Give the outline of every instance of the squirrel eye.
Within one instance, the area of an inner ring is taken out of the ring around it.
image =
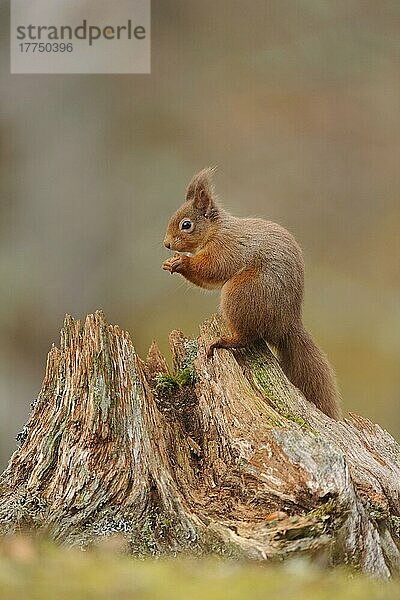
[[[180,224],[180,229],[187,232],[192,230],[193,228],[193,224],[191,220],[189,219],[183,219]]]

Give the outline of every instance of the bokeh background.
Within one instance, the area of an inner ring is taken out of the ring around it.
[[[218,296],[190,288],[161,270],[160,265],[168,255],[162,244],[166,222],[182,200],[186,184],[194,172],[210,164],[220,166],[215,185],[224,202],[237,216],[259,215],[280,222],[294,233],[304,249],[306,264],[305,322],[334,364],[340,381],[345,409],[359,412],[400,436],[399,385],[400,305],[399,301],[400,155],[400,3],[396,0],[251,0],[152,0],[152,75],[101,76],[9,75],[9,5],[0,1],[0,273],[2,289],[0,304],[0,462],[3,466],[15,446],[14,437],[27,418],[30,403],[40,389],[47,351],[56,342],[65,312],[78,317],[102,307],[111,321],[130,331],[139,353],[144,354],[154,337],[166,352],[168,331],[177,327],[194,336],[200,322],[216,309]]]

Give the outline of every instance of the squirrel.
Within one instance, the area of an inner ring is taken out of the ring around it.
[[[259,218],[237,218],[225,211],[217,201],[212,180],[214,169],[208,167],[195,175],[187,188],[185,202],[172,217],[168,225],[164,243],[166,248],[175,251],[174,255],[163,263],[162,268],[171,273],[179,273],[190,282],[202,288],[211,289],[221,288],[221,313],[231,332],[230,336],[221,337],[213,341],[207,348],[207,356],[211,358],[215,349],[244,347],[261,338],[276,348],[282,369],[290,381],[301,390],[305,397],[331,418],[340,420],[339,396],[333,371],[324,353],[319,349],[302,323],[302,306],[304,291],[304,263],[301,248],[290,232],[278,224]]]

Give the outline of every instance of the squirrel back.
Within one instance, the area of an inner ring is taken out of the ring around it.
[[[304,264],[301,249],[293,236],[283,227],[275,223],[257,218],[238,218],[227,213],[217,202],[211,178],[212,170],[206,169],[195,176],[187,188],[186,201],[170,220],[164,242],[165,246],[175,251],[175,255],[162,265],[165,270],[182,274],[191,283],[207,289],[221,288],[221,308],[222,314],[231,332],[230,336],[219,338],[211,343],[207,352],[210,357],[216,348],[230,348],[246,346],[258,338],[263,338],[278,349],[283,370],[290,380],[303,392],[307,399],[332,418],[340,418],[337,389],[333,372],[325,356],[316,345],[302,323],[302,304],[304,292]]]

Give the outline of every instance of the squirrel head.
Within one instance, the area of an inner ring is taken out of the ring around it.
[[[194,176],[187,189],[185,202],[170,219],[164,241],[164,245],[172,251],[194,253],[202,248],[207,242],[218,227],[220,212],[216,204],[214,189],[212,181],[212,175],[215,169],[213,168],[206,168]]]

